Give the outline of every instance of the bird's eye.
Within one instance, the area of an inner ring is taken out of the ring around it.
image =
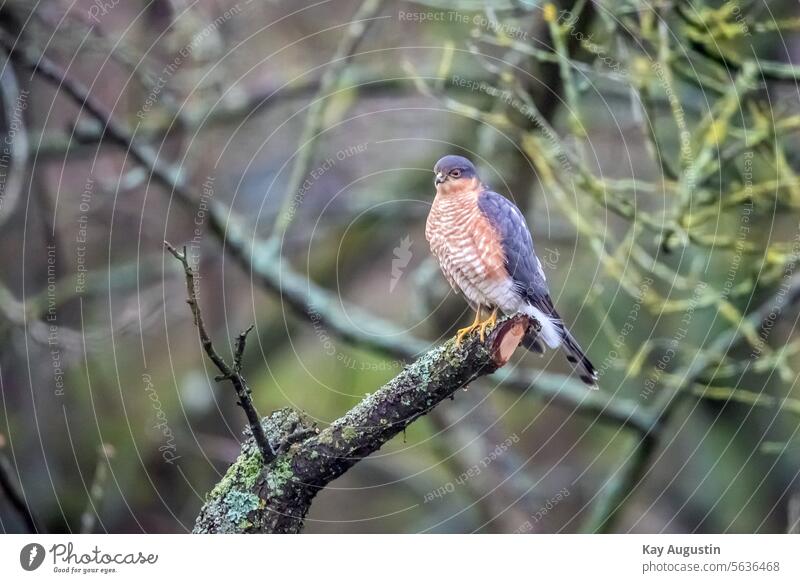
[[[455,169],[451,171],[450,174],[452,177],[457,178],[461,176],[461,172],[459,169]]]

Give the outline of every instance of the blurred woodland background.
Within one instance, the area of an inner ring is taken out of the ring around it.
[[[471,319],[468,307],[448,286],[429,254],[423,226],[433,196],[432,165],[442,154],[458,153],[476,160],[485,181],[517,203],[526,214],[557,305],[600,372],[599,392],[586,391],[557,352],[540,357],[519,351],[505,368],[462,389],[316,495],[304,532],[785,532],[799,529],[800,411],[798,318],[800,241],[800,87],[800,8],[790,0],[545,2],[509,0],[447,2],[210,0],[6,0],[0,9],[2,134],[0,162],[0,396],[0,527],[3,532],[190,532],[205,498],[239,454],[246,419],[229,384],[217,382],[191,321],[182,269],[161,243],[184,245],[199,270],[199,301],[218,351],[229,359],[238,332],[253,324],[242,366],[260,414],[291,406],[324,428]]]

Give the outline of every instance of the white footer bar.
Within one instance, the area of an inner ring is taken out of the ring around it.
[[[414,583],[431,580],[463,581],[562,580],[623,582],[628,581],[800,581],[800,537],[789,535],[359,535],[242,536],[126,535],[43,536],[7,535],[0,537],[0,580],[5,581],[47,581],[86,580],[123,582],[166,581],[168,577],[202,576],[204,581],[231,581],[251,577],[253,581],[295,581]]]

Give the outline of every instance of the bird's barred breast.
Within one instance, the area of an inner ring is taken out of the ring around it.
[[[521,297],[513,290],[513,283],[505,268],[505,258],[497,234],[477,206],[477,193],[465,193],[460,195],[436,196],[426,226],[426,235],[433,253],[438,260],[443,272],[453,287],[462,292],[473,305],[497,306],[506,313],[516,313],[521,305]]]

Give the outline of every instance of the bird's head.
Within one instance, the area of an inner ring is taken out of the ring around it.
[[[436,187],[437,193],[448,194],[456,194],[476,189],[480,184],[480,180],[477,175],[476,170],[471,161],[466,158],[455,155],[449,155],[440,159],[434,167],[435,177],[434,183]]]

